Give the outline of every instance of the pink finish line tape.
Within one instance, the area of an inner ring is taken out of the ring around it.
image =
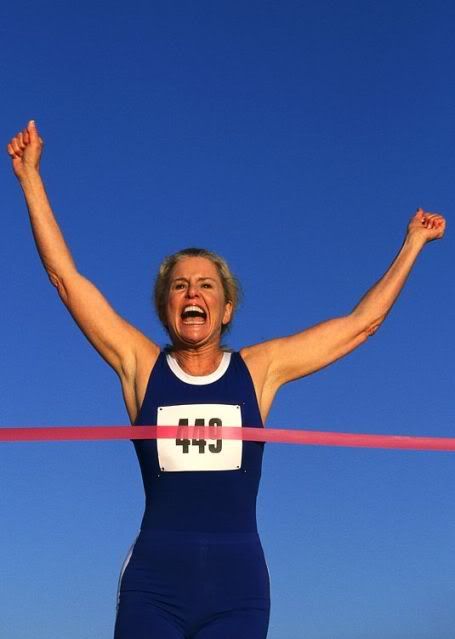
[[[14,428],[6,427],[0,428],[0,442],[13,442],[114,440],[171,439],[224,439],[323,446],[436,451],[455,451],[455,438],[427,437],[345,433],[244,427],[214,426],[76,426],[72,427],[50,427]]]

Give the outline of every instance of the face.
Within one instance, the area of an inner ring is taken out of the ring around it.
[[[219,343],[222,325],[229,323],[232,313],[232,304],[225,301],[223,286],[216,266],[209,259],[202,257],[190,257],[179,260],[171,272],[169,293],[167,303],[167,327],[174,343],[182,343],[189,346],[200,346],[210,343]]]

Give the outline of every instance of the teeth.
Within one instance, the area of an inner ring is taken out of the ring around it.
[[[207,315],[203,308],[194,304],[185,306],[181,314],[181,317],[184,323],[195,324],[203,324],[206,320]]]
[[[205,312],[201,307],[194,305],[188,305],[183,309],[183,313],[188,312],[200,312],[205,314]]]

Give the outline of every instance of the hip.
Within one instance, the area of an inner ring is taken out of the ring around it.
[[[139,589],[149,592],[188,593],[197,592],[199,596],[216,597],[222,592],[224,597],[239,599],[253,597],[269,599],[270,593],[269,575],[262,545],[257,532],[239,533],[215,533],[176,531],[142,530],[136,540],[124,571],[121,586],[122,590]]]

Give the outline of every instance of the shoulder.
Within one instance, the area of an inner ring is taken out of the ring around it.
[[[140,333],[134,344],[134,348],[131,352],[129,357],[125,362],[123,369],[123,377],[132,382],[136,382],[147,370],[150,372],[157,360],[161,352],[160,347],[154,342],[142,333]]]
[[[241,348],[239,353],[253,377],[266,377],[270,370],[270,366],[273,359],[273,352],[274,350],[272,341],[268,341]]]
[[[271,374],[271,364],[273,356],[273,348],[271,342],[265,342],[258,344],[242,348],[239,353],[247,368],[252,379],[262,418],[264,423],[280,384],[275,383]]]
[[[265,386],[269,386],[273,387],[274,383],[273,376],[273,364],[275,356],[276,346],[275,344],[276,340],[270,340],[264,342],[242,348],[240,351],[240,355],[248,368],[255,384],[261,387]]]
[[[134,422],[144,399],[149,379],[161,352],[159,346],[144,336],[144,339],[136,350],[133,357],[129,359],[121,377],[123,394],[128,413],[132,422]]]
[[[142,343],[140,348],[135,352],[135,367],[134,376],[136,383],[145,377],[147,380],[159,357],[162,352],[158,345],[150,340],[147,340]]]

